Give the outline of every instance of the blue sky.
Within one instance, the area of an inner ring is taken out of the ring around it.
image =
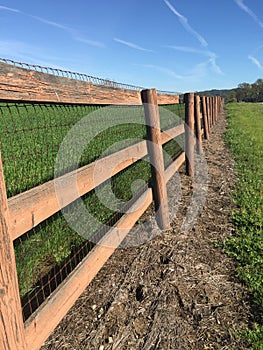
[[[185,92],[217,88],[232,88],[243,82],[252,83],[263,75],[263,0],[102,0],[98,1],[84,0],[67,1],[57,0],[34,1],[30,0],[0,0],[0,57],[31,63],[71,70],[117,81],[147,87],[155,87],[162,90]]]

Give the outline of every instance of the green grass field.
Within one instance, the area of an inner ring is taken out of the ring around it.
[[[78,161],[78,167],[91,163],[100,157],[117,151],[145,138],[146,130],[144,123],[144,114],[142,106],[117,107],[113,108],[98,106],[58,105],[49,105],[13,104],[0,104],[1,136],[1,150],[8,197],[16,195],[41,184],[54,178],[54,168],[58,151],[62,141],[72,127],[77,123],[81,123],[77,133],[70,142],[70,150],[59,162],[59,174],[63,174],[72,170],[78,150],[82,143],[86,145]],[[84,243],[84,239],[70,228],[61,213],[58,213],[21,237],[14,241],[20,290],[22,296],[34,289],[39,278],[55,265],[63,263],[74,249]],[[150,180],[150,165],[147,159],[137,162],[112,178],[111,183],[106,183],[100,186],[97,191],[92,191],[83,197],[84,202],[89,211],[97,219],[97,223],[89,226],[86,237],[92,235],[99,227],[101,223],[107,223],[116,210],[109,209],[107,204],[112,204],[108,194],[111,190],[117,198],[124,202],[130,200],[139,187],[130,186],[138,179],[143,179],[147,184]],[[173,113],[177,114],[180,118],[184,118],[184,105],[179,105],[160,108],[161,129],[165,130],[182,122]],[[164,145],[164,149],[170,156],[174,156],[179,150],[178,145],[173,140]],[[104,197],[104,204],[100,201],[99,197]],[[166,165],[169,161],[169,157],[165,157]],[[86,144],[87,137],[91,140]]]
[[[262,323],[263,319],[262,315],[263,307],[263,187],[262,183],[263,177],[263,104],[241,103],[233,103],[226,106],[228,114],[228,126],[226,134],[226,141],[230,149],[235,160],[235,168],[237,176],[237,181],[233,198],[235,206],[232,217],[236,227],[236,235],[225,242],[225,248],[228,254],[235,258],[238,264],[238,275],[247,285],[253,295],[258,306],[258,313],[261,314],[261,324],[255,325],[254,330],[250,330],[243,332],[249,344],[255,349],[263,349],[263,328]]]

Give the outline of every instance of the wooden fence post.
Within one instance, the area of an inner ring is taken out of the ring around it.
[[[214,115],[213,102],[213,98],[211,95],[210,100],[210,105],[211,119],[211,128],[213,127],[214,123]]]
[[[217,96],[214,96],[213,100],[215,101],[213,101],[214,105],[214,117],[215,115],[214,119],[214,123],[216,123],[217,119]]]
[[[207,121],[208,131],[210,135],[210,108],[209,97],[205,97],[206,106],[207,116]]]
[[[200,96],[196,95],[194,98],[194,103],[195,107],[194,108],[194,112],[196,128],[196,138],[197,144],[196,142],[197,148],[197,152],[200,154],[202,150],[202,139],[201,126],[201,122],[200,103]]]
[[[214,113],[214,125],[216,123],[217,117],[217,112],[216,101],[217,97],[215,95],[213,98]]]
[[[188,93],[184,95],[185,109],[185,143],[186,163],[186,174],[189,176],[193,177],[194,175],[194,93]]]
[[[24,327],[22,315],[22,310],[20,300],[16,269],[13,242],[10,237],[9,224],[9,212],[4,179],[1,155],[0,153],[0,279],[0,329],[0,350],[24,350],[25,348]]]
[[[221,110],[223,113],[224,110],[225,98],[222,98],[221,105]]]
[[[220,96],[219,107],[219,113],[223,112],[222,111],[223,102],[223,98],[221,97]]]
[[[201,100],[203,115],[204,131],[204,138],[208,140],[209,140],[209,134],[208,121],[207,104],[206,99],[207,101],[207,97],[203,96],[202,95]]]
[[[160,120],[157,99],[157,94],[156,89],[141,90],[141,97],[144,108],[146,122],[147,140],[147,148],[150,158],[151,165],[153,197],[157,216],[156,217],[158,225],[161,229],[166,229],[170,227],[168,202],[167,189],[165,180],[165,176],[163,152],[161,138]]]

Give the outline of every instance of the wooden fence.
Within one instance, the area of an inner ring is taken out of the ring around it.
[[[188,176],[194,176],[194,150],[196,146],[198,152],[202,152],[202,138],[209,139],[210,132],[222,109],[224,101],[219,97],[200,97],[190,93],[184,95],[185,109],[185,123],[161,133],[158,104],[171,104],[178,103],[178,96],[158,95],[154,89],[139,92],[113,88],[107,88],[97,85],[60,77],[53,77],[45,73],[33,72],[23,69],[0,64],[0,101],[58,102],[73,103],[139,104],[143,103],[147,128],[147,139],[97,161],[101,163],[101,169],[105,169],[96,185],[105,181],[109,176],[107,172],[108,165],[118,159],[118,164],[112,177],[149,153],[152,168],[153,187],[147,189],[133,205],[130,211],[124,215],[107,233],[51,295],[30,317],[27,321],[23,322],[16,268],[13,241],[61,209],[57,199],[53,180],[13,197],[7,199],[2,163],[0,158],[0,314],[0,348],[4,350],[36,350],[40,347],[91,281],[129,232],[136,222],[153,201],[158,212],[157,221],[160,228],[166,230],[169,226],[169,215],[166,184],[185,161]],[[162,145],[185,132],[185,151],[165,170],[162,149]],[[80,196],[94,189],[93,173],[95,168],[95,162],[77,169],[78,189]],[[64,207],[74,200],[70,194],[70,186],[74,173],[67,173],[59,179],[67,185],[63,194]]]

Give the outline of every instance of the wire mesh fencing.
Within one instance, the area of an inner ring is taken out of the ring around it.
[[[48,181],[86,165],[146,139],[146,130],[143,106],[115,106],[109,107],[86,105],[81,105],[10,103],[0,103],[0,119],[2,124],[1,135],[1,150],[8,197],[13,198]],[[86,194],[81,197],[81,201],[94,219],[89,223],[79,208],[79,202],[75,201],[64,208],[64,214],[58,212],[18,238],[14,240],[14,245],[24,320],[26,320],[74,269],[94,246],[103,236],[111,226],[115,224],[125,212],[149,185],[151,178],[149,158],[145,156]],[[74,218],[75,228],[71,227],[65,217],[65,212]],[[66,145],[63,153],[58,157],[62,144]],[[83,231],[85,226],[85,237],[79,233]]]

